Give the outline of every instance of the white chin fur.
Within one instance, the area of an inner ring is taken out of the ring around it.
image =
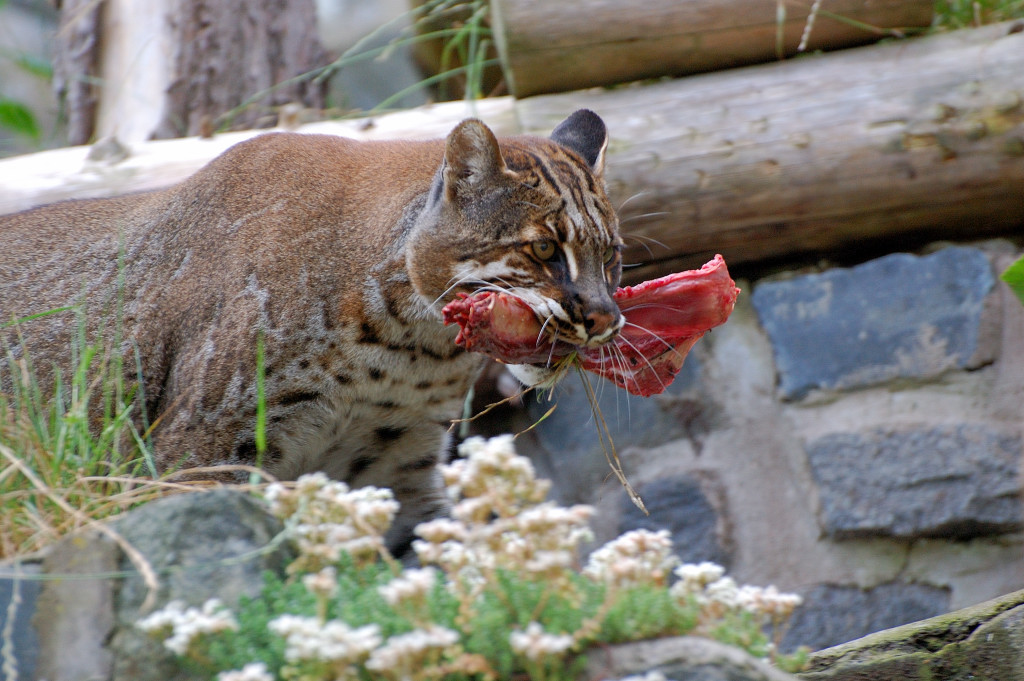
[[[506,365],[509,372],[525,385],[529,387],[537,386],[546,383],[556,374],[552,369],[530,365]]]

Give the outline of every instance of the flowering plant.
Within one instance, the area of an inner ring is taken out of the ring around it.
[[[530,461],[516,455],[509,435],[487,440],[472,437],[459,448],[463,457],[442,470],[454,502],[451,517],[420,524],[413,547],[422,568],[406,569],[387,553],[382,538],[398,508],[389,491],[371,488],[352,490],[319,474],[304,476],[292,485],[272,484],[265,493],[273,513],[283,518],[299,554],[284,580],[268,575],[262,598],[242,602],[234,615],[216,601],[194,609],[175,602],[139,622],[140,627],[163,639],[165,646],[200,672],[219,681],[308,681],[379,678],[414,681],[433,679],[497,679],[524,673],[536,681],[575,678],[586,650],[596,644],[689,633],[714,636],[766,657],[774,651],[763,631],[766,624],[781,625],[800,599],[769,588],[738,586],[717,564],[679,565],[667,532],[631,531],[593,552],[584,568],[578,570],[578,548],[593,537],[587,524],[594,510],[587,506],[560,507],[544,500],[550,483],[536,478]]]

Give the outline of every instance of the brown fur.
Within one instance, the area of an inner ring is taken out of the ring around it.
[[[443,423],[456,416],[484,360],[453,345],[455,330],[441,325],[439,309],[458,293],[487,285],[510,288],[531,299],[553,332],[574,342],[598,343],[610,338],[621,323],[608,295],[618,281],[617,226],[599,178],[604,139],[570,140],[571,150],[548,139],[514,138],[498,143],[482,123],[467,120],[445,141],[367,143],[317,135],[267,134],[235,146],[177,187],[117,198],[59,203],[0,219],[0,318],[3,322],[83,302],[91,336],[113,341],[113,329],[123,329],[119,350],[132,368],[136,351],[141,359],[145,413],[161,422],[152,435],[160,466],[255,463],[256,346],[264,340],[268,429],[267,469],[285,479],[317,469],[356,485],[391,486],[403,507],[392,543],[401,546],[414,523],[442,512],[446,504],[435,467],[445,443]],[[22,349],[11,326],[1,332],[17,359],[26,353],[46,385],[53,366],[67,377],[77,314],[68,311],[19,324]],[[537,261],[529,245],[554,235],[574,265]],[[583,194],[590,197],[582,219],[563,203]],[[10,374],[0,366],[0,388],[9,389]],[[603,224],[568,224],[596,217]]]

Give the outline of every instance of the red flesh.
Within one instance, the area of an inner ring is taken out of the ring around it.
[[[725,322],[732,311],[738,292],[721,256],[717,256],[700,269],[676,273],[631,287],[620,288],[613,296],[627,322],[618,336],[605,346],[595,348],[577,347],[561,341],[553,341],[545,334],[541,323],[528,305],[509,294],[486,291],[469,296],[462,294],[442,310],[445,324],[457,323],[461,328],[455,342],[469,350],[483,353],[506,363],[546,365],[575,351],[579,353],[583,368],[608,378],[633,394],[647,396],[663,392],[678,373],[688,352],[706,331]]]

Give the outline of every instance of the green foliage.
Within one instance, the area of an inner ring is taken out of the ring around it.
[[[1024,305],[1024,256],[1016,261],[1001,274],[1001,279],[1008,284],[1011,289]]]
[[[166,646],[207,673],[224,670],[219,681],[253,681],[376,678],[422,681],[528,677],[534,681],[566,681],[577,678],[589,649],[600,645],[691,633],[711,636],[766,658],[774,653],[764,629],[770,624],[778,632],[800,599],[770,588],[739,586],[714,564],[678,565],[667,532],[630,531],[594,552],[583,570],[577,568],[573,553],[591,533],[584,525],[594,509],[583,506],[562,508],[543,500],[549,483],[535,478],[529,461],[514,454],[509,436],[486,441],[473,437],[459,449],[466,458],[442,468],[451,495],[464,497],[452,509],[452,517],[421,524],[413,547],[424,569],[406,570],[384,550],[382,536],[398,507],[389,491],[366,488],[354,490],[321,474],[302,476],[292,485],[272,484],[265,491],[272,512],[283,519],[299,553],[284,579],[268,575],[262,597],[241,602],[235,617],[210,601],[198,610],[176,602],[138,622],[140,627],[164,638]],[[678,581],[669,588],[668,578],[674,567]]]
[[[34,142],[38,142],[41,138],[41,131],[34,115],[28,107],[21,103],[7,98],[0,98],[0,127],[27,138]]]
[[[938,0],[935,5],[935,18],[933,24],[936,28],[947,29],[957,29],[984,25],[1024,17],[1024,0]]]
[[[691,599],[685,602],[666,597],[665,589],[642,584],[631,589],[620,598],[610,610],[603,624],[600,640],[607,643],[617,643],[643,639],[687,634],[697,628],[699,608]]]
[[[0,346],[0,384],[8,391],[0,394],[0,518],[0,557],[36,551],[49,542],[96,519],[111,516],[161,494],[159,489],[146,482],[143,476],[155,470],[151,450],[132,420],[137,408],[133,381],[127,380],[120,356],[110,350],[116,343],[88,337],[83,312],[77,308],[61,308],[6,322],[0,328],[16,339],[33,324],[51,315],[75,315],[77,327],[69,349],[68,374],[53,368],[50,387],[41,386],[29,354],[15,351],[22,343]]]

